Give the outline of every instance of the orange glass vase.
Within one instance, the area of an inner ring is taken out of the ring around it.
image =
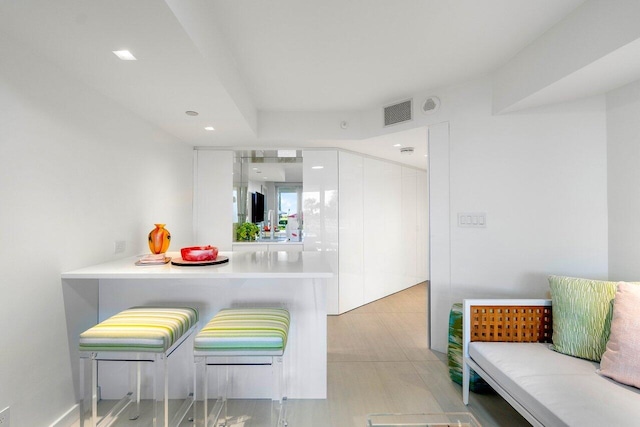
[[[149,233],[148,238],[149,247],[152,254],[161,254],[166,252],[170,244],[171,235],[169,231],[164,228],[165,224],[155,224],[155,228]]]

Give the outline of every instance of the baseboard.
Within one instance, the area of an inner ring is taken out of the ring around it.
[[[75,422],[79,420],[79,405],[75,404],[65,413],[48,427],[68,427],[75,423]]]

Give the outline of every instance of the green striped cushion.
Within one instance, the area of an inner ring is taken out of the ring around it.
[[[79,351],[114,351],[137,352],[165,352],[186,332],[198,322],[198,310],[188,307],[132,307],[111,317],[82,333],[79,340]]]
[[[282,355],[285,349],[290,321],[290,316],[288,310],[273,308],[240,308],[236,309],[224,309],[219,312],[212,319],[197,335],[194,341],[194,351],[196,355]]]
[[[553,304],[552,308],[553,320],[553,350],[565,354],[599,362],[605,350],[610,333],[614,299],[617,287],[617,282],[604,281],[558,276],[550,276],[549,280]]]

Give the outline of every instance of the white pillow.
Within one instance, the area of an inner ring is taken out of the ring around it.
[[[601,359],[600,374],[609,377],[618,382],[640,388],[640,286],[619,281],[614,302],[610,336],[606,346],[606,350]]]

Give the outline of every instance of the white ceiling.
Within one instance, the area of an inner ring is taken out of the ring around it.
[[[250,146],[258,141],[257,111],[354,111],[375,108],[427,89],[453,84],[496,69],[580,5],[585,0],[325,0],[321,1],[299,0],[134,0],[87,1],[83,0],[26,0],[0,2],[0,30],[21,45],[57,64],[62,69],[137,114],[192,146]],[[426,150],[426,130],[420,129],[352,144],[370,155],[380,156],[394,140]],[[119,61],[110,51],[128,48],[139,60],[134,62]],[[329,145],[328,141],[304,141],[301,145]],[[184,115],[186,109],[199,111],[197,118]],[[212,133],[203,130],[208,124],[216,128]],[[415,151],[413,161],[425,153]],[[407,159],[392,151],[402,163]]]
[[[312,1],[289,0],[271,1],[240,1],[214,0],[215,8],[211,18],[222,34],[259,109],[292,111],[357,110],[375,107],[409,96],[417,91],[459,82],[492,70],[542,34],[584,0],[459,0],[449,1],[402,0],[334,0]]]

